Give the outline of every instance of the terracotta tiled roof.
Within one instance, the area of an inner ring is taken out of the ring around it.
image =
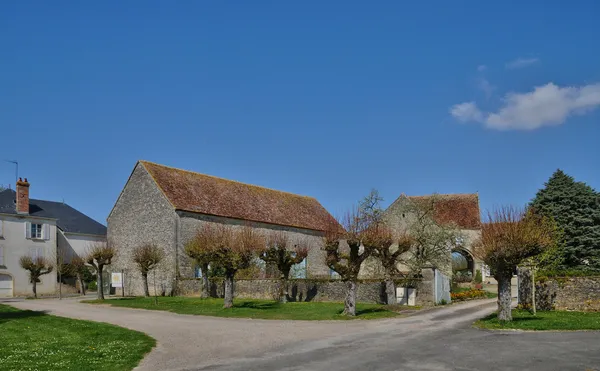
[[[434,206],[435,213],[434,217],[437,223],[444,224],[454,224],[460,228],[469,229],[479,229],[481,225],[479,203],[478,194],[443,194],[436,195],[437,199]],[[411,200],[427,200],[435,195],[427,195],[429,196],[406,196]]]
[[[175,209],[191,212],[234,218],[244,220],[295,227],[312,230],[324,231],[333,223],[337,223],[333,217],[315,198],[293,194],[207,175],[165,166],[145,161],[139,161],[149,173]]]

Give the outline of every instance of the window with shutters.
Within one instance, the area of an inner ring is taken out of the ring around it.
[[[31,234],[31,238],[34,239],[42,239],[43,232],[43,224],[31,223],[31,228],[30,226]]]
[[[0,245],[0,266],[4,266],[4,247]]]

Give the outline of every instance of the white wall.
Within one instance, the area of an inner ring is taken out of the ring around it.
[[[88,235],[80,234],[66,233],[58,229],[57,240],[57,245],[59,250],[63,255],[65,263],[70,262],[73,256],[77,255],[83,258],[86,255],[91,244],[103,241],[107,238],[104,236]]]
[[[0,242],[3,264],[0,268],[0,274],[9,274],[13,279],[13,296],[20,296],[32,295],[32,286],[29,280],[28,272],[20,267],[19,260],[22,256],[30,254],[33,249],[40,249],[44,256],[54,262],[56,259],[56,248],[57,244],[56,229],[56,220],[38,218],[27,216],[15,216],[2,214],[0,218],[2,226]],[[42,276],[41,281],[37,286],[38,295],[44,295],[55,294],[57,285],[56,273],[55,269],[53,272]],[[25,228],[26,222],[45,224],[49,226],[47,230],[48,234],[48,239],[26,239]]]

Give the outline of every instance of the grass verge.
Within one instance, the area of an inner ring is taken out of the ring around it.
[[[287,320],[344,320],[353,318],[340,315],[344,307],[342,303],[320,302],[290,302],[283,304],[273,301],[246,299],[240,299],[234,300],[234,307],[229,309],[223,309],[223,299],[207,299],[188,297],[158,297],[158,304],[154,303],[154,298],[135,297],[137,298],[123,298],[100,301],[93,300],[83,301],[83,303],[100,304],[108,304],[113,306],[122,307],[169,311],[174,313],[226,317]],[[373,319],[394,317],[399,314],[395,311],[390,310],[386,306],[374,304],[359,304],[357,306],[357,314],[356,319]]]
[[[475,326],[488,329],[507,329],[536,330],[540,331],[547,330],[600,330],[600,312],[578,312],[556,311],[538,311],[535,316],[525,310],[518,310],[516,309],[512,311],[513,321],[507,322],[499,322],[495,313],[475,322]]]
[[[155,345],[154,339],[142,333],[108,324],[51,316],[39,311],[26,311],[0,304],[0,365],[0,369],[5,370],[132,370]]]

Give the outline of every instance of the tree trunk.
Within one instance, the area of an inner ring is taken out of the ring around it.
[[[532,283],[532,304],[533,314],[535,317],[536,313],[536,295],[535,276],[535,267],[532,267],[531,273]]]
[[[34,296],[34,298],[38,299],[37,298],[37,279],[33,279],[32,282],[32,288]]]
[[[388,305],[393,305],[397,304],[396,289],[395,283],[393,279],[391,278],[386,278],[385,280],[385,284],[386,300]]]
[[[201,267],[203,285],[202,286],[202,291],[201,296],[202,298],[206,298],[210,297],[210,284],[208,276],[208,264],[202,264]]]
[[[80,293],[85,296],[85,283],[84,283],[82,275],[78,273],[77,276],[77,280],[79,281],[80,287]]]
[[[287,303],[288,293],[288,281],[291,268],[291,265],[287,266],[288,265],[285,265],[280,268],[279,296],[279,302],[282,303]]]
[[[234,274],[230,272],[226,273],[225,281],[224,296],[224,308],[231,308],[233,307],[234,283]]]
[[[62,298],[62,274],[59,270],[58,274],[59,286],[59,300],[63,299]]]
[[[146,272],[142,272],[142,275],[143,285],[145,297],[150,297],[148,283],[148,273]],[[155,292],[156,291],[156,287],[154,287]]]
[[[356,316],[356,299],[357,283],[353,280],[346,282],[347,290],[345,302],[345,307],[342,315],[352,316]]]
[[[498,321],[512,321],[511,304],[512,304],[511,285],[511,281],[512,275],[508,274],[503,275],[498,275],[496,278],[498,282]]]
[[[284,276],[283,275],[280,279],[279,288],[279,302],[283,304],[287,303],[288,289],[288,278]]]
[[[103,282],[102,273],[103,267],[99,265],[98,264],[97,273],[97,300],[104,300],[103,286]]]

